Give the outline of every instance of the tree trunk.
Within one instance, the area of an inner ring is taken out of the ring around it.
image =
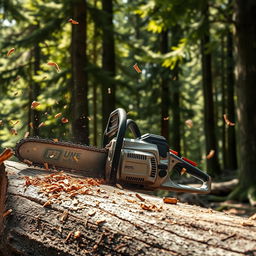
[[[226,87],[226,76],[225,72],[222,71],[225,70],[225,41],[223,37],[221,39],[221,63],[220,61],[221,77],[221,116],[222,124],[221,128],[222,140],[222,151],[223,165],[223,169],[226,170],[228,165],[227,164],[227,142],[226,123],[223,117],[223,114],[226,113],[226,104],[227,106],[226,100],[227,96]]]
[[[171,145],[175,151],[180,152],[181,152],[181,131],[180,126],[181,122],[180,113],[180,92],[179,85],[180,87],[179,80],[179,69],[178,64],[177,64],[172,73],[172,89],[173,87],[172,96],[172,106],[173,120],[172,129],[173,138],[171,144]]]
[[[32,134],[34,136],[39,136],[39,132],[40,116],[40,112],[36,109],[31,109],[31,120],[33,125]],[[40,69],[41,50],[38,42],[36,44],[33,51],[34,59],[33,73],[34,75],[38,75],[38,73],[37,73]],[[38,97],[40,94],[40,86],[39,82],[34,81],[34,79],[32,79],[32,101],[38,101]],[[34,29],[39,29],[39,24],[37,24]],[[32,102],[30,102],[30,107]]]
[[[169,118],[170,98],[169,83],[170,77],[169,79],[170,74],[169,70],[165,68],[162,68],[161,77],[161,128],[161,135],[165,137],[169,143]],[[161,44],[160,49],[162,54],[164,54],[168,52],[168,30],[163,30],[161,34],[160,35],[160,40]]]
[[[102,66],[103,70],[108,77],[103,81],[102,86],[102,128],[105,129],[109,115],[115,108],[115,100],[116,88],[114,80],[115,76],[115,48],[114,37],[113,14],[113,7],[112,0],[102,0],[102,6],[104,18],[103,35],[103,42],[102,49],[103,47]]]
[[[180,74],[179,62],[177,62],[174,68],[171,73],[171,95],[172,95],[171,99],[172,116],[173,114],[172,123],[172,129],[171,134],[173,135],[172,138],[171,145],[175,151],[180,152],[181,152],[181,130],[180,123],[181,125],[180,106],[180,93],[179,72]],[[179,40],[181,36],[181,28],[177,25],[172,28],[172,46],[177,46],[179,42]]]
[[[93,84],[93,145],[97,146],[98,130],[97,113],[98,113],[97,108],[98,97],[97,92],[97,86],[96,79],[94,79]],[[98,31],[97,27],[96,22],[94,22],[93,29],[93,63],[96,67],[97,66],[98,54],[97,55],[98,37]],[[94,8],[98,7],[97,6],[97,0],[94,0]]]
[[[86,1],[82,0],[73,0],[72,5],[73,14],[73,18],[79,22],[79,25],[72,25],[72,37],[71,48],[72,70],[72,103],[72,130],[74,141],[85,144],[89,144],[89,138],[88,115],[88,102],[87,98],[88,90],[88,83],[86,67],[87,66],[86,47],[86,34],[87,30],[86,11],[87,13]]]
[[[25,164],[5,161],[6,171],[1,164],[0,173],[0,255],[7,256],[36,255],[40,256],[49,255],[53,256],[62,255],[154,255],[233,255],[254,255],[256,251],[256,221],[186,204],[179,203],[175,205],[164,204],[162,199],[137,192],[104,185],[90,187],[90,194],[79,194],[71,197],[68,192],[61,193],[61,200],[52,198],[49,205],[44,204],[49,201],[50,194],[43,192],[42,187],[33,185],[25,186],[25,176],[38,179],[50,173],[41,169],[28,168]]]
[[[256,39],[256,2],[252,0],[245,1],[241,0],[236,0],[235,12],[236,14],[236,32],[235,36],[237,48],[237,68],[236,66],[237,79],[236,84],[238,100],[238,110],[237,114],[238,118],[239,132],[240,168],[239,166],[240,174],[240,187],[236,194],[243,199],[247,197],[256,203],[256,177],[255,173],[256,165],[256,116],[255,112],[256,108],[256,90],[255,86],[256,78],[256,49],[255,45]]]
[[[215,129],[216,131],[216,125],[214,115],[213,91],[212,80],[212,70],[211,57],[211,53],[209,53],[207,48],[210,42],[209,29],[209,16],[208,4],[207,1],[203,10],[204,19],[205,27],[206,27],[204,35],[202,36],[201,43],[202,66],[203,84],[204,106],[204,122],[206,145],[206,149],[207,155],[211,150],[215,151],[214,157],[207,159],[207,168],[208,172],[212,175],[216,175],[220,174],[220,170],[217,146]]]
[[[229,119],[231,122],[235,122],[235,116],[234,89],[235,85],[234,72],[234,68],[233,47],[233,37],[232,33],[229,29],[227,33],[227,115]],[[236,139],[235,128],[231,126],[228,126],[227,131],[227,165],[228,169],[233,170],[237,169],[237,165],[236,144]]]

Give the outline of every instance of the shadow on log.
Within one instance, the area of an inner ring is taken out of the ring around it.
[[[1,193],[0,198],[0,255],[6,256],[15,255],[69,255],[186,255],[256,255],[256,221],[218,212],[212,210],[186,204],[165,204],[161,198],[115,187],[105,185],[93,186],[88,194],[77,194],[72,197],[63,192],[59,198],[51,197],[51,203],[47,204],[49,197],[39,186],[31,185],[25,186],[26,176],[34,177],[40,175],[50,175],[46,170],[32,168],[20,163],[5,161],[5,168],[1,165],[0,174]]]

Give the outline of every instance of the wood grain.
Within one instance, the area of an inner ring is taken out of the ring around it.
[[[243,225],[248,219],[223,213],[200,207],[181,203],[173,204],[165,204],[161,198],[139,192],[103,185],[93,187],[91,195],[78,195],[72,198],[64,194],[61,199],[53,199],[51,204],[45,207],[42,206],[50,199],[45,195],[39,192],[41,188],[31,185],[26,188],[24,176],[34,177],[40,175],[48,175],[50,172],[40,169],[32,168],[20,163],[5,161],[5,171],[2,165],[0,171],[0,182],[1,186],[0,205],[0,255],[6,256],[17,255],[141,255],[256,255],[256,221],[250,220],[251,226]],[[8,209],[12,209],[11,213],[3,219],[2,214]],[[135,194],[137,194],[146,200],[142,202]],[[143,207],[142,204],[146,205],[148,208]]]

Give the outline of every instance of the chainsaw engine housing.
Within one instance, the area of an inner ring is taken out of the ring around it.
[[[154,188],[156,184],[162,183],[167,174],[167,170],[164,176],[162,175],[159,176],[159,166],[163,166],[163,164],[160,164],[160,158],[158,149],[157,145],[143,141],[139,139],[127,139],[125,138],[123,142],[117,175],[117,181],[121,183],[136,184],[143,185],[143,187]],[[108,159],[106,167],[106,176],[107,178],[111,167],[111,162],[113,155],[112,150],[117,140],[113,139],[110,146],[109,150]]]

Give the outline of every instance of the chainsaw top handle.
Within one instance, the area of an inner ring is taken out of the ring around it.
[[[116,138],[115,148],[113,150],[113,155],[110,172],[106,178],[110,183],[115,184],[116,182],[118,168],[121,152],[122,147],[127,125],[126,123],[127,121],[127,116],[125,110],[121,108],[119,108],[115,110],[110,114],[106,128],[104,132],[103,139],[103,147],[107,147],[106,146],[115,136]]]
[[[135,138],[139,139],[141,137],[141,133],[138,126],[137,126],[136,122],[131,119],[128,119],[126,125],[128,130],[128,128],[129,128]]]

